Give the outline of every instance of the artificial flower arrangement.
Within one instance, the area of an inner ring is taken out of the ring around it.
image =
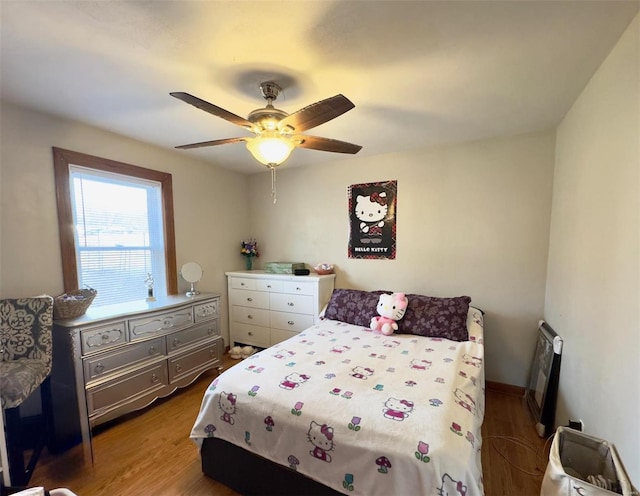
[[[252,238],[247,241],[242,240],[241,245],[241,254],[245,257],[247,270],[252,270],[252,261],[253,257],[259,257],[259,252],[257,246],[257,241]]]
[[[250,240],[241,242],[241,254],[246,257],[259,257],[259,252],[257,246],[257,241],[252,238]]]

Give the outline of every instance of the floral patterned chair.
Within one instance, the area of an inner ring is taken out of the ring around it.
[[[6,421],[6,435],[10,478],[13,486],[26,486],[46,440],[47,424],[51,412],[50,377],[52,362],[53,297],[48,296],[31,298],[5,299],[0,300],[0,398]],[[24,452],[28,448],[23,446],[24,436],[21,429],[20,405],[40,386],[41,393],[43,426],[41,435],[25,469]]]

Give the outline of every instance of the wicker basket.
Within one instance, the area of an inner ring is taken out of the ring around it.
[[[93,301],[97,294],[96,290],[89,288],[90,289],[74,290],[56,297],[54,300],[54,319],[60,320],[64,320],[76,318],[84,314]]]

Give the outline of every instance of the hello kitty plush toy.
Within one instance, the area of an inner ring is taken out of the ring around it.
[[[405,314],[408,304],[408,300],[404,293],[395,293],[391,294],[381,294],[377,306],[377,311],[380,316],[373,317],[371,321],[370,328],[379,331],[385,335],[390,335],[396,330],[398,330],[398,325],[396,321],[402,319]]]

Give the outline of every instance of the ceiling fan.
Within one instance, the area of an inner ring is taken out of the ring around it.
[[[338,140],[303,134],[302,133],[337,117],[355,107],[351,101],[341,94],[319,101],[290,114],[274,107],[273,103],[283,89],[272,80],[260,83],[261,94],[267,102],[267,106],[251,111],[246,119],[185,92],[172,92],[170,95],[191,105],[246,129],[257,136],[252,136],[221,139],[177,146],[178,149],[189,149],[233,143],[244,142],[254,158],[274,171],[276,167],[286,160],[294,148],[298,147],[330,152],[356,154],[362,146]]]

